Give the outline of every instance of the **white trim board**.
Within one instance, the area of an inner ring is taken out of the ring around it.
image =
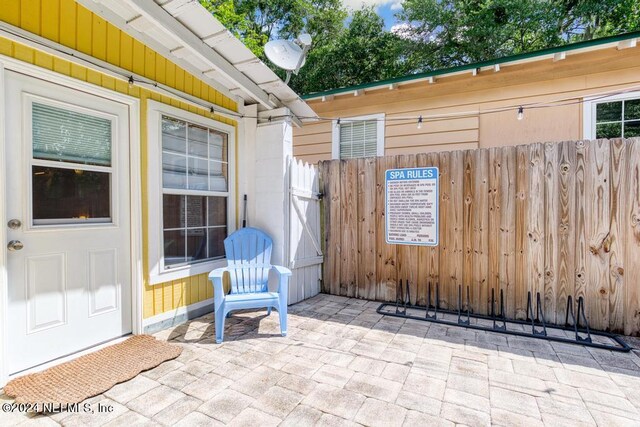
[[[186,306],[179,307],[173,310],[167,311],[143,320],[143,329],[144,333],[153,333],[185,322],[188,320],[201,316],[213,311],[214,307],[214,299],[211,298]]]
[[[140,100],[130,96],[53,72],[49,70],[4,56],[0,54],[0,127],[2,131],[0,135],[0,170],[7,170],[4,166],[5,159],[4,130],[5,111],[4,94],[4,70],[10,70],[27,76],[106,98],[127,105],[129,109],[129,125],[130,142],[129,146],[130,188],[130,199],[131,277],[132,331],[134,335],[142,332],[142,291],[143,287],[142,276],[141,176],[140,153]],[[7,309],[6,302],[7,280],[6,260],[7,252],[6,247],[3,243],[0,247],[0,320],[2,324],[0,328],[0,375],[0,385],[4,384],[8,378],[5,365],[6,337],[6,323],[5,318]],[[4,193],[5,183],[4,176],[0,173],[0,225],[6,224],[4,201],[6,198]],[[6,241],[6,228],[1,225],[0,238]]]
[[[583,103],[583,139],[596,139],[595,124],[595,119],[596,113],[595,111],[597,104],[609,102],[633,99],[640,99],[640,91],[634,91],[621,94],[613,95],[608,97],[594,96],[584,98]]]
[[[7,318],[6,314],[7,310],[8,277],[7,266],[7,250],[5,244],[7,241],[7,233],[5,225],[7,221],[4,203],[6,199],[6,185],[4,173],[0,173],[0,280],[0,386],[4,385],[8,379],[7,374],[6,359],[5,355],[8,347],[5,342],[5,338],[7,335]],[[0,59],[0,171],[6,171],[5,148],[5,101],[4,64]]]

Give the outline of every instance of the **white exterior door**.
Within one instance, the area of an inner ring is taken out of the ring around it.
[[[12,374],[130,333],[132,329],[130,250],[129,141],[128,106],[80,91],[6,71],[5,85],[6,143],[6,171],[1,172],[6,183],[7,199],[4,204],[8,223],[0,225],[7,228],[7,290],[6,365],[8,373]]]

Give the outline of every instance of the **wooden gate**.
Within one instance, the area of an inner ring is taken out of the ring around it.
[[[288,216],[288,244],[287,248],[289,268],[293,271],[289,291],[289,304],[294,303],[313,296],[319,293],[322,270],[323,255],[321,245],[319,176],[317,167],[302,162],[290,157],[288,170],[289,176],[289,196],[290,204]]]

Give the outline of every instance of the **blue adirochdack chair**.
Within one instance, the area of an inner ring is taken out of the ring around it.
[[[215,269],[208,275],[214,288],[215,334],[217,343],[221,343],[223,339],[225,319],[231,311],[243,309],[260,308],[267,308],[267,315],[273,307],[278,311],[282,337],[287,335],[287,309],[288,281],[292,271],[282,266],[271,265],[272,239],[264,232],[255,228],[247,227],[234,232],[224,240],[225,251],[227,260],[227,267]],[[278,275],[278,287],[277,292],[269,292],[268,285],[269,273],[272,269]],[[223,276],[225,272],[229,274],[231,288],[229,294],[225,295],[223,285]]]

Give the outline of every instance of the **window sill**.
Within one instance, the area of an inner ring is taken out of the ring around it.
[[[177,280],[209,272],[217,268],[226,267],[227,265],[227,260],[223,258],[218,260],[190,265],[180,267],[168,270],[160,273],[156,271],[151,274],[150,279],[150,283],[152,286],[168,282],[168,281]]]

